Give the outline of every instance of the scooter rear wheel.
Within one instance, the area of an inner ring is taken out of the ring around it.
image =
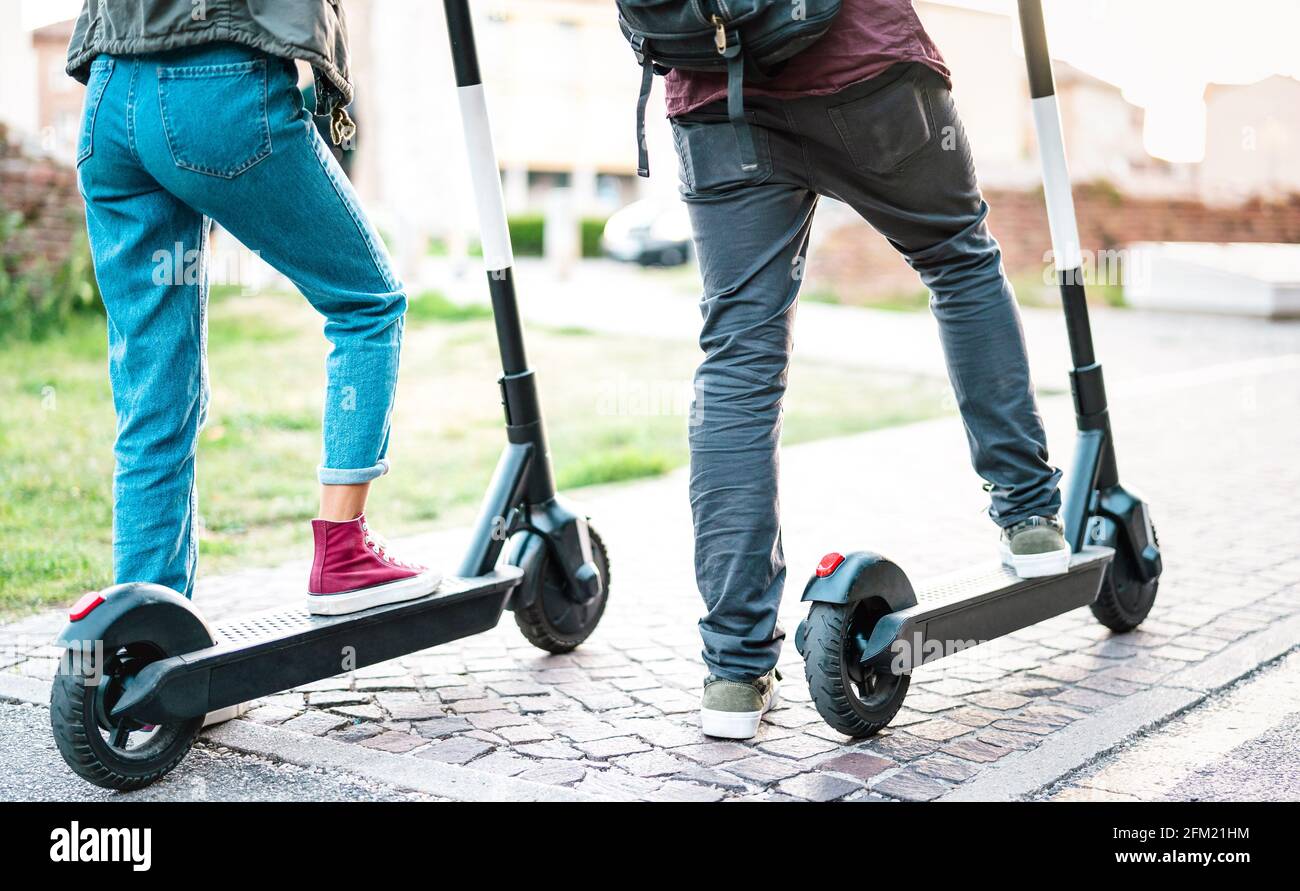
[[[542,564],[539,568],[541,583],[537,596],[530,605],[514,611],[515,621],[525,638],[540,649],[556,654],[568,653],[586,640],[595,629],[604,613],[609,593],[609,562],[606,548],[596,530],[589,528],[592,557],[602,580],[602,592],[584,603],[578,603],[569,595],[567,578],[558,562],[548,550],[541,557]]]
[[[71,668],[76,660],[63,658],[51,692],[50,718],[54,738],[61,755],[74,772],[95,785],[121,791],[138,789],[153,783],[172,770],[188,752],[203,723],[203,716],[172,725],[146,726],[128,719],[111,719],[111,710],[122,694],[126,681],[148,664],[166,656],[150,644],[132,644],[106,654],[97,680]]]
[[[861,666],[856,639],[869,631],[879,617],[860,604],[837,604],[816,602],[812,604],[806,623],[806,636],[804,641],[805,673],[813,703],[821,716],[835,730],[855,738],[874,735],[889,724],[901,706],[910,684],[910,675],[895,675],[880,669]]]

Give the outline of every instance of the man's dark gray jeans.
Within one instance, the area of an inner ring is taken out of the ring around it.
[[[1016,302],[1003,271],[1000,250],[985,221],[988,210],[978,188],[968,143],[949,90],[940,76],[921,65],[907,64],[828,96],[788,100],[746,99],[759,158],[758,173],[741,172],[736,134],[719,102],[672,120],[703,281],[701,346],[706,356],[697,372],[691,444],[690,492],[694,519],[696,574],[708,612],[700,621],[705,660],[712,674],[734,680],[753,679],[775,666],[784,636],[776,619],[785,579],[778,504],[778,447],[796,301],[816,202],[822,194],[851,206],[903,254],[929,290],[976,472],[991,485],[991,517],[1001,526],[1059,510],[1058,471],[1049,465],[1043,426],[1037,411]]]

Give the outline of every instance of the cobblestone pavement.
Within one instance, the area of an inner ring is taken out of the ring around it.
[[[1300,765],[1295,742],[1300,731],[1300,653],[1294,653],[1277,665],[1269,667],[1212,701],[1133,741],[1117,752],[1072,775],[1042,796],[1054,800],[1110,801],[1201,800],[1300,801]]]
[[[695,727],[703,668],[694,624],[701,610],[693,583],[686,477],[679,472],[658,480],[580,493],[611,549],[612,596],[602,626],[573,654],[551,657],[529,647],[507,616],[495,631],[262,700],[245,719],[411,757],[465,765],[474,770],[564,786],[601,798],[671,799],[929,800],[943,795],[1012,754],[1038,746],[1059,731],[1169,681],[1172,675],[1300,611],[1300,464],[1300,327],[1259,325],[1270,354],[1213,365],[1208,343],[1199,369],[1166,375],[1154,360],[1136,374],[1111,379],[1121,478],[1149,498],[1160,530],[1166,569],[1156,607],[1139,632],[1116,637],[1081,609],[917,670],[905,706],[886,733],[856,743],[827,728],[810,705],[800,660],[790,644],[783,657],[782,705],[768,716],[757,739],[744,743],[708,740]],[[994,558],[996,532],[982,515],[984,496],[969,468],[962,429],[956,417],[786,449],[782,465],[789,578],[782,619],[790,633],[804,612],[798,599],[805,578],[824,551],[872,548],[896,559],[916,579]],[[216,620],[256,607],[296,602],[307,572],[303,563],[201,581],[197,601]],[[48,678],[57,654],[42,644],[61,619],[52,613],[11,625],[0,632],[1,671]],[[1074,427],[1067,398],[1043,400],[1055,461],[1067,464]],[[449,531],[415,542],[445,565],[455,563],[459,533]],[[1158,339],[1162,319],[1139,321]],[[944,541],[943,551],[925,550],[921,541]]]

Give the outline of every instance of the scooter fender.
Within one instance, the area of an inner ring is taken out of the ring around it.
[[[540,594],[542,582],[540,570],[548,549],[569,581],[566,592],[575,602],[584,603],[603,592],[604,582],[593,560],[586,515],[557,497],[543,503],[529,507],[524,532],[516,537],[507,562],[524,569],[524,579],[511,596],[508,606],[512,610],[530,606]]]
[[[1097,506],[1099,517],[1094,517],[1094,522],[1109,519],[1118,528],[1108,529],[1103,524],[1091,531],[1094,544],[1115,546],[1119,537],[1125,537],[1142,582],[1148,582],[1160,576],[1163,568],[1161,551],[1156,541],[1156,536],[1147,503],[1138,495],[1121,486],[1117,485],[1099,492]]]
[[[54,641],[54,645],[83,654],[108,653],[128,644],[151,643],[167,656],[175,656],[212,646],[214,641],[210,628],[190,600],[162,585],[136,582],[116,585],[97,592],[102,601],[79,618],[69,621]]]
[[[801,599],[806,602],[818,602],[846,605],[873,598],[883,600],[891,614],[913,606],[918,602],[913,588],[904,571],[890,560],[874,552],[862,551],[846,555],[842,561],[826,570],[826,562],[810,577]],[[795,641],[796,648],[802,655],[807,623],[801,622],[796,632]]]

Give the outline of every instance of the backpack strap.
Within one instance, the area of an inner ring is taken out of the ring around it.
[[[633,39],[633,47],[642,67],[642,80],[637,109],[636,127],[638,151],[638,176],[649,177],[649,166],[645,127],[645,118],[648,101],[651,94],[655,67],[650,53],[646,51],[644,35],[636,35]]]
[[[759,167],[752,130],[745,116],[743,87],[745,64],[738,33],[733,42],[726,45],[721,54],[727,61],[727,101],[728,117],[737,136],[742,171],[753,172]],[[643,72],[637,109],[636,128],[638,151],[638,176],[649,177],[649,165],[645,126],[645,116],[656,67],[644,35],[635,35],[630,39]]]
[[[727,61],[727,100],[728,116],[738,139],[742,171],[752,172],[757,170],[758,164],[752,130],[745,117],[743,88],[745,60],[742,55],[738,34],[736,41],[728,47],[723,54]]]
[[[654,70],[654,64],[647,53],[642,64],[643,70],[641,89],[638,101],[637,116],[638,176],[649,177],[649,164],[645,128],[645,118],[647,105],[652,89]]]

